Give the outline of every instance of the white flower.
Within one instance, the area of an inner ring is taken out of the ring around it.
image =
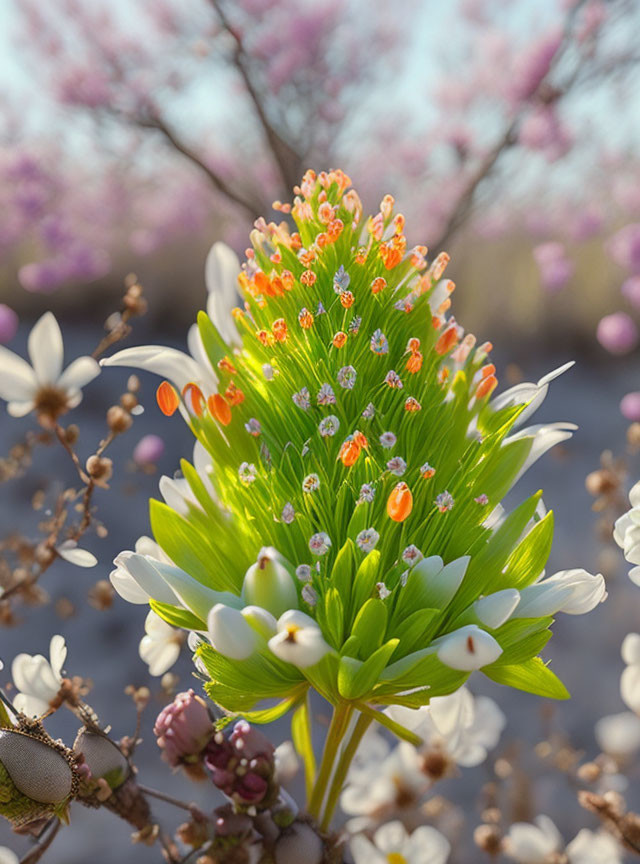
[[[472,671],[495,662],[502,653],[502,648],[490,634],[475,625],[467,625],[439,638],[432,643],[437,646],[437,656],[440,661],[451,668],[463,671]]]
[[[63,371],[64,346],[59,325],[51,312],[46,312],[35,324],[28,337],[28,349],[31,365],[15,353],[0,345],[0,398],[8,402],[7,409],[9,414],[15,417],[22,417],[34,410],[46,420],[55,421],[60,414],[77,406],[82,401],[82,388],[92,381],[100,372],[99,364],[92,357],[86,356],[79,357]]]
[[[76,566],[88,568],[95,566],[98,562],[97,558],[87,550],[78,547],[77,542],[73,540],[67,540],[57,546],[55,550],[59,557],[68,562]]]
[[[181,631],[168,624],[154,612],[150,609],[145,620],[145,634],[139,644],[139,654],[142,660],[148,665],[150,676],[162,676],[173,666],[179,657],[181,646],[183,641]]]
[[[633,712],[640,713],[640,634],[629,632],[623,641],[621,649],[621,654],[626,666],[621,676],[620,683],[620,690],[623,701]]]
[[[356,538],[356,543],[362,552],[367,553],[374,549],[380,537],[379,533],[373,528],[369,528],[361,530]]]
[[[563,840],[555,825],[551,819],[543,814],[535,818],[535,825],[528,823],[513,823],[505,839],[505,853],[519,864],[546,864],[552,853],[560,851],[564,845]]]
[[[309,548],[313,555],[319,557],[325,555],[331,546],[331,540],[326,532],[319,532],[311,536],[308,544]]]
[[[572,569],[558,572],[552,576],[522,589],[520,593],[520,601],[513,615],[514,619],[552,615],[559,611],[573,615],[584,614],[594,609],[597,605],[605,600],[607,595],[604,577],[600,574],[593,575],[582,569]]]
[[[17,855],[11,850],[6,847],[0,847],[0,864],[19,864],[19,859]]]
[[[162,602],[168,602],[175,605],[177,599],[159,576],[152,571],[150,580],[146,578],[148,571],[146,567],[140,579],[136,578],[129,567],[130,559],[134,553],[130,551],[123,551],[113,560],[116,567],[110,574],[110,580],[117,593],[126,601],[133,604],[146,605],[151,597]],[[164,561],[166,563],[172,563],[164,553],[159,545],[151,538],[143,535],[136,541],[135,548],[136,553],[148,559]],[[162,601],[155,591],[167,592],[166,596],[171,599]]]
[[[182,477],[173,479],[164,474],[159,480],[159,490],[166,504],[177,512],[184,516],[189,515],[189,508],[194,507],[202,511],[202,506],[194,494],[186,478]],[[196,440],[193,451],[193,465],[207,492],[213,501],[217,501],[217,495],[210,479],[213,468],[210,455],[200,442]]]
[[[217,604],[210,610],[207,621],[209,638],[215,650],[226,657],[237,660],[243,660],[249,657],[257,650],[264,645],[264,639],[273,635],[276,631],[276,619],[269,611],[257,606],[247,606],[240,611],[223,604]]]
[[[23,652],[14,658],[11,671],[13,682],[18,692],[12,700],[16,709],[29,716],[41,716],[49,711],[51,702],[57,697],[62,681],[62,670],[67,654],[67,650],[64,638],[55,634],[50,641],[49,660],[41,655],[29,655]]]
[[[630,489],[629,498],[632,508],[620,517],[615,523],[613,535],[615,541],[623,550],[625,559],[630,563],[635,565],[629,573],[629,577],[635,584],[640,585],[640,547],[640,481]]]
[[[608,715],[598,720],[594,727],[594,731],[597,742],[602,751],[612,756],[623,758],[631,757],[640,747],[640,718],[633,713],[628,711],[612,715]]]
[[[279,617],[277,624],[277,634],[270,639],[268,645],[273,654],[285,662],[290,663],[300,668],[306,668],[319,662],[331,649],[324,639],[320,628],[313,618],[297,610],[289,610]]]
[[[620,846],[612,836],[604,831],[594,832],[583,828],[568,845],[566,849],[566,853],[570,864],[622,864],[623,859]]]
[[[556,369],[541,378],[537,383],[523,382],[503,392],[490,401],[490,406],[493,410],[497,411],[510,406],[521,405],[528,403],[515,422],[514,428],[521,426],[540,406],[547,395],[549,383],[575,365],[573,360]]]
[[[504,589],[502,590],[482,597],[475,601],[473,607],[474,611],[481,623],[490,629],[495,629],[499,627],[509,619],[520,602],[520,592],[516,589]]]
[[[446,864],[451,847],[447,839],[436,829],[430,826],[420,826],[410,836],[400,821],[395,821],[386,824],[377,829],[373,837],[373,842],[361,834],[354,836],[350,842],[350,848],[355,864],[427,864]]]
[[[287,739],[276,747],[274,752],[276,781],[280,784],[288,784],[293,780],[300,770],[301,764],[293,743]]]

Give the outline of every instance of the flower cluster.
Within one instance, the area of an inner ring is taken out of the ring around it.
[[[499,503],[528,468],[552,446],[572,436],[573,424],[523,425],[545,398],[550,382],[571,365],[494,397],[498,381],[489,343],[480,343],[449,314],[454,284],[443,276],[449,257],[442,252],[429,263],[425,246],[407,247],[403,218],[386,195],[374,217],[364,218],[360,200],[344,172],[307,172],[288,206],[296,226],[257,220],[240,274],[234,272],[233,254],[217,244],[207,262],[210,302],[189,335],[190,355],[157,346],[125,349],[103,363],[138,367],[162,374],[157,403],[167,416],[179,410],[199,442],[201,465],[182,462],[184,488],[178,500],[151,501],[151,526],[161,552],[122,552],[112,579],[124,599],[146,603],[170,625],[194,631],[198,666],[208,675],[207,692],[226,711],[248,717],[259,702],[278,697],[279,705],[255,714],[263,723],[300,704],[310,686],[334,704],[355,707],[413,740],[417,736],[376,708],[392,705],[416,708],[459,688],[479,668],[492,680],[548,697],[565,698],[567,691],[539,656],[549,637],[553,614],[587,612],[606,597],[603,577],[572,569],[543,579],[553,534],[553,514],[545,511],[538,492],[508,514]],[[244,304],[224,312],[238,285]]]

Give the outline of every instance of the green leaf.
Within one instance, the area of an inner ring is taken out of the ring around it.
[[[545,664],[540,657],[535,657],[520,664],[502,666],[494,664],[486,667],[482,670],[485,675],[497,683],[512,687],[532,694],[548,698],[561,700],[571,698],[565,686],[555,674]]]
[[[306,692],[306,685],[298,692],[286,699],[282,700],[275,705],[264,709],[242,712],[242,716],[251,723],[263,725],[279,719],[300,702],[303,697],[301,694]]]
[[[363,662],[344,656],[340,660],[338,675],[338,687],[341,696],[349,700],[361,698],[371,691],[378,681],[390,658],[398,645],[399,639],[391,639],[376,651]]]
[[[363,605],[371,596],[375,586],[378,581],[381,555],[379,550],[373,550],[366,555],[360,564],[356,573],[353,586],[350,620],[353,620]]]
[[[418,609],[391,629],[391,635],[397,635],[400,640],[399,650],[396,654],[401,657],[427,646],[433,632],[434,619],[440,614],[440,610],[434,609]]]
[[[219,361],[229,353],[229,349],[215,326],[205,311],[199,311],[197,318],[197,322],[200,335],[206,352],[212,367],[215,370]]]
[[[520,589],[535,582],[542,572],[547,562],[551,549],[553,537],[554,523],[553,511],[549,511],[541,521],[537,522],[509,557],[503,575],[502,587],[514,587]]]
[[[357,615],[350,634],[357,637],[360,643],[360,657],[364,659],[377,650],[384,640],[388,617],[388,610],[383,601],[377,598],[371,598],[365,602]]]
[[[182,459],[180,463],[182,471],[195,497],[209,517],[222,524],[222,518],[219,509],[212,499],[203,482],[199,476],[195,468],[186,460]]]
[[[326,612],[326,633],[329,637],[331,643],[335,648],[339,649],[342,645],[344,634],[344,610],[342,601],[339,592],[335,587],[330,587],[325,595],[324,601],[324,605]]]
[[[504,497],[513,484],[515,478],[522,467],[531,449],[532,443],[532,438],[523,438],[511,441],[496,448],[486,459],[483,469],[478,475],[474,484],[479,493],[486,494],[490,501],[498,502]]]
[[[305,771],[305,781],[307,800],[310,799],[316,775],[316,762],[313,747],[312,737],[311,714],[308,696],[307,695],[295,711],[291,722],[292,740],[295,748],[302,760]]]
[[[355,545],[351,539],[347,540],[337,554],[331,573],[331,586],[336,589],[342,601],[344,609],[348,609],[350,604],[352,586],[356,569]]]
[[[152,610],[165,621],[172,626],[187,630],[206,631],[207,624],[190,611],[169,604],[161,603],[151,598],[149,604]]]

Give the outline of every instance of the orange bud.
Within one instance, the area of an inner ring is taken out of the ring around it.
[[[309,287],[310,287],[316,282],[317,276],[312,270],[306,270],[301,274],[300,279],[301,283]]]
[[[182,395],[189,412],[199,417],[202,416],[205,404],[205,400],[201,390],[195,383],[191,382],[183,387]]]
[[[333,346],[339,349],[343,347],[346,343],[347,339],[347,334],[343,331],[338,331],[334,336],[332,342]]]
[[[408,397],[405,402],[405,410],[409,412],[417,412],[421,410],[421,406],[417,399],[413,397]]]
[[[231,406],[235,406],[240,404],[245,401],[245,396],[242,390],[240,390],[232,381],[228,386],[225,392],[224,397]]]
[[[228,356],[224,356],[220,361],[219,360],[217,365],[219,369],[233,375],[238,373],[234,365]]]
[[[361,449],[357,442],[353,438],[345,441],[342,445],[338,457],[342,462],[345,467],[350,467],[356,462],[360,454]]]
[[[494,390],[498,383],[497,379],[495,375],[489,375],[481,380],[476,391],[476,397],[480,399],[490,394]]]
[[[487,364],[480,369],[480,373],[482,378],[486,378],[490,376],[495,374],[496,368],[494,364]]]
[[[327,228],[327,233],[331,242],[335,242],[338,238],[344,228],[344,224],[341,220],[336,218],[332,220],[329,224]]]
[[[407,346],[407,350],[413,353],[419,351],[420,347],[420,339],[416,337],[413,337],[409,339]]]
[[[346,309],[350,308],[353,304],[355,299],[353,293],[347,290],[340,293],[340,301],[342,306]]]
[[[263,345],[268,346],[273,343],[273,338],[271,334],[266,330],[263,329],[256,332],[256,336]]]
[[[353,438],[354,442],[361,448],[368,448],[369,444],[368,440],[364,434],[357,430],[355,431]]]
[[[414,374],[418,372],[421,368],[423,361],[423,356],[421,352],[415,351],[409,357],[406,364],[406,368],[409,373]]]
[[[232,417],[231,409],[223,397],[219,394],[214,394],[208,398],[207,404],[210,414],[220,423],[224,426],[228,426],[231,421]]]
[[[380,293],[387,286],[387,282],[385,278],[379,276],[374,279],[371,284],[371,290],[373,294]]]
[[[449,352],[458,342],[458,332],[456,326],[451,326],[441,334],[435,345],[435,349],[436,353],[443,355]]]
[[[412,512],[413,504],[413,497],[411,491],[405,482],[400,482],[394,488],[390,494],[387,503],[387,512],[392,521],[401,522],[405,521]]]
[[[280,275],[280,279],[284,287],[287,291],[292,289],[295,280],[293,275],[291,271],[284,269]]]
[[[286,341],[288,335],[288,331],[286,322],[284,318],[281,318],[274,321],[272,327],[273,335],[274,339],[278,342],[282,342]]]
[[[168,381],[163,381],[157,389],[156,394],[157,403],[160,409],[165,416],[172,416],[178,408],[179,403],[179,399],[175,389]]]

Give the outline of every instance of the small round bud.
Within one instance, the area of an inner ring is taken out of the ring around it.
[[[45,543],[41,542],[36,546],[35,553],[35,559],[40,567],[44,567],[49,566],[55,557],[55,553],[53,549]]]
[[[65,438],[68,444],[73,445],[76,443],[79,437],[79,427],[75,424],[70,424],[65,431]]]
[[[296,822],[286,831],[282,835],[276,844],[274,856],[276,864],[299,864],[303,862],[307,864],[321,864],[324,856],[322,839],[307,823]]]
[[[599,779],[602,773],[599,765],[594,762],[589,762],[582,765],[578,770],[577,775],[580,780],[587,783],[592,783]]]
[[[113,465],[112,460],[106,457],[94,454],[87,459],[86,466],[86,471],[93,480],[102,484],[106,483],[111,478],[113,471]]]
[[[127,412],[131,412],[133,408],[137,406],[138,400],[134,393],[128,392],[122,394],[120,398],[120,404]]]
[[[130,414],[120,406],[114,405],[108,409],[106,417],[109,428],[114,434],[120,434],[128,430],[131,426],[133,421]]]
[[[501,833],[497,825],[493,824],[483,824],[475,828],[474,835],[474,841],[477,846],[486,853],[491,856],[497,856],[501,850]]]

